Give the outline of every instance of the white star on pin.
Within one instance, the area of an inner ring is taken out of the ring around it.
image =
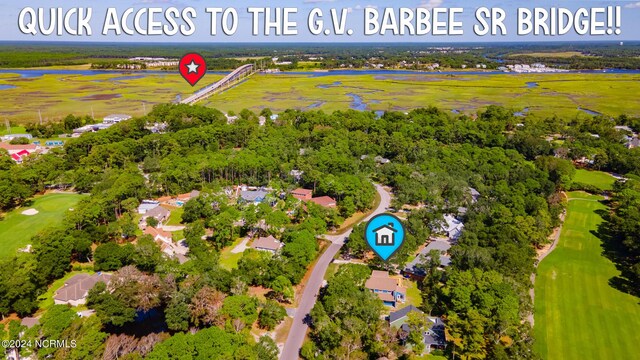
[[[191,63],[186,65],[188,69],[188,73],[195,73],[199,72],[197,70],[200,65],[195,63],[193,59]]]

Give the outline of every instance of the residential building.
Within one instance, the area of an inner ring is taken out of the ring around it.
[[[146,218],[151,217],[155,218],[159,223],[161,223],[165,221],[169,218],[170,214],[169,210],[159,205],[148,211],[144,214],[144,216],[142,220],[146,223]]]
[[[105,117],[104,116],[103,123],[106,124],[113,124],[118,123],[122,121],[128,120],[132,118],[130,115],[120,114],[112,114]]]
[[[184,194],[179,194],[176,198],[176,205],[181,206],[189,200],[199,196],[201,191],[195,190],[192,191]]]
[[[268,251],[275,254],[284,245],[274,237],[270,235],[271,236],[265,237],[261,237],[253,241],[251,247],[257,250]]]
[[[305,171],[294,169],[290,171],[289,175],[293,177],[296,182],[299,182],[302,178],[302,174],[303,176],[304,172]]]
[[[64,286],[57,290],[54,296],[54,304],[68,304],[74,306],[83,305],[86,301],[86,297],[89,291],[99,282],[109,283],[111,276],[110,274],[101,273],[97,273],[92,275],[86,274],[79,274],[74,276],[65,282]]]
[[[30,154],[35,152],[38,150],[38,146],[34,144],[24,144],[26,145],[18,144],[11,144],[3,142],[0,142],[0,148],[5,149],[8,153],[10,155],[17,154],[25,151],[29,153]]]
[[[376,156],[375,158],[374,156],[374,161],[379,164],[386,164],[390,162],[390,160],[381,156]]]
[[[160,202],[155,200],[143,200],[139,206],[138,209],[138,213],[142,215],[144,215],[150,210],[155,208],[159,206]]]
[[[444,217],[444,221],[440,229],[448,236],[450,240],[455,241],[459,238],[461,234],[464,227],[464,224],[452,214],[445,214]]]
[[[240,198],[241,202],[252,203],[257,204],[262,203],[268,194],[268,192],[263,190],[243,190],[242,192],[241,190]]]
[[[292,191],[291,192],[292,196],[297,199],[304,201],[308,201],[312,199],[312,197],[313,191],[308,189],[299,188]]]
[[[172,243],[172,233],[170,232],[165,231],[162,229],[149,226],[147,226],[144,231],[144,234],[152,236],[155,241],[161,241],[167,243]]]
[[[30,134],[9,134],[2,136],[0,139],[2,141],[9,142],[17,138],[25,138],[29,140],[33,139],[32,135]]]
[[[39,318],[37,317],[26,317],[21,320],[21,325],[27,327],[27,328],[31,328],[36,325],[39,324]]]
[[[406,298],[406,288],[401,286],[401,279],[391,278],[387,271],[382,271],[374,270],[370,278],[365,282],[365,287],[377,295],[378,295],[385,305],[395,307],[399,303],[404,303]]]
[[[429,353],[435,349],[444,349],[446,345],[445,328],[444,323],[440,317],[428,317],[419,309],[412,305],[409,305],[397,311],[390,313],[388,320],[390,325],[395,328],[401,329],[408,334],[411,330],[407,323],[409,313],[413,312],[421,315],[427,317],[428,329],[422,335],[425,346],[425,353]]]
[[[328,196],[323,196],[319,197],[315,197],[311,199],[309,200],[321,206],[329,208],[335,208],[337,205],[336,200]]]
[[[430,252],[433,250],[437,250],[441,254],[439,258],[441,266],[444,267],[449,266],[451,261],[448,251],[452,244],[448,241],[443,239],[437,239],[430,242],[426,247],[422,249],[412,261],[408,263],[402,271],[402,274],[407,277],[420,281],[426,276],[425,270],[420,265],[424,258],[428,257]]]

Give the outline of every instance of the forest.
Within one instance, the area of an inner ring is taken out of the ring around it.
[[[0,313],[4,316],[42,314],[40,324],[25,331],[16,320],[10,323],[2,339],[82,339],[80,347],[59,349],[35,348],[21,350],[54,359],[128,358],[168,359],[199,354],[232,359],[276,359],[276,343],[269,337],[253,338],[251,328],[272,329],[282,322],[296,286],[325,245],[316,237],[340,226],[344,219],[371,208],[375,197],[374,182],[392,187],[395,206],[427,204],[407,217],[408,240],[403,248],[386,264],[371,259],[367,266],[346,265],[330,278],[312,312],[310,339],[300,353],[306,359],[344,358],[363,359],[404,355],[397,337],[380,318],[382,303],[362,287],[372,269],[399,269],[432,232],[432,222],[453,209],[466,206],[465,231],[452,251],[452,264],[443,271],[435,259],[422,262],[427,275],[419,285],[423,312],[445,317],[451,341],[444,354],[455,358],[533,359],[531,328],[524,320],[531,311],[529,275],[534,271],[535,248],[544,245],[564,206],[559,192],[581,186],[573,182],[575,159],[590,158],[592,168],[621,174],[629,180],[617,184],[610,229],[619,243],[627,281],[638,281],[638,232],[640,150],[624,147],[624,134],[613,127],[624,124],[639,132],[640,120],[623,116],[532,119],[515,118],[510,110],[492,105],[475,119],[428,107],[406,113],[388,112],[378,119],[373,112],[343,111],[287,111],[260,127],[257,114],[245,109],[231,125],[221,111],[198,106],[157,105],[150,114],[66,141],[64,148],[28,158],[19,166],[4,154],[0,158],[0,207],[7,212],[55,184],[72,184],[76,191],[91,194],[55,225],[32,238],[33,251],[0,261]],[[163,256],[160,247],[148,236],[137,234],[136,208],[143,199],[188,192],[195,189],[202,193],[185,204],[182,219],[190,259],[183,264]],[[42,312],[40,301],[51,283],[80,268],[113,273],[110,285],[99,284],[90,291],[86,306],[96,314],[83,319],[65,305],[54,305]],[[252,230],[282,239],[284,246],[277,256],[249,249],[232,271],[220,266],[220,250]],[[238,184],[270,187],[270,206],[230,202],[223,189]],[[329,210],[312,204],[302,206],[286,193],[300,186],[337,199],[338,207]],[[356,228],[343,250],[357,257],[363,253],[362,226]],[[50,127],[63,132],[89,120],[72,117]],[[165,134],[151,133],[145,126],[161,122],[168,124]],[[264,300],[250,294],[250,289],[259,287],[268,290]],[[476,188],[482,197],[472,204],[467,188]],[[382,166],[373,160],[378,155],[391,160]],[[304,172],[298,181],[290,174],[295,168]]]
[[[90,43],[85,44],[38,42],[24,43],[0,42],[0,68],[18,68],[90,64],[97,69],[111,69],[124,64],[133,64],[128,59],[135,57],[154,57],[179,58],[189,52],[197,52],[206,58],[209,69],[231,69],[249,61],[263,61],[271,67],[276,67],[270,60],[273,56],[294,64],[278,66],[282,70],[296,70],[298,62],[310,62],[323,69],[334,69],[342,66],[360,68],[369,63],[383,64],[387,68],[400,67],[422,71],[428,64],[437,63],[444,68],[461,68],[463,64],[473,69],[478,64],[485,64],[488,69],[494,69],[504,64],[543,62],[552,66],[575,70],[612,68],[621,69],[639,69],[640,43],[628,42],[621,46],[616,42],[591,42],[586,43],[562,42],[496,44],[492,43],[461,43],[453,45],[445,45],[437,43],[358,43],[332,44],[290,43],[286,44],[270,43],[260,44],[224,43],[218,44],[188,43],[154,44]],[[570,57],[561,56],[565,51],[577,54]]]

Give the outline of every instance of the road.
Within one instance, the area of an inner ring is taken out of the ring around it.
[[[280,358],[283,360],[299,359],[299,351],[303,343],[308,327],[304,321],[316,302],[318,294],[323,282],[324,276],[330,263],[343,245],[345,240],[350,234],[353,229],[349,229],[346,233],[339,235],[326,235],[323,237],[332,243],[322,255],[315,265],[304,289],[303,294],[295,313],[292,326],[290,330]],[[381,198],[380,204],[370,215],[360,222],[368,221],[374,216],[383,213],[390,206],[391,198],[391,194],[379,185],[375,185],[377,191]]]

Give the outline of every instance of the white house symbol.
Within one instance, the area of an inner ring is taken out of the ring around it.
[[[393,227],[393,223],[389,223],[386,225],[384,225],[372,231],[375,233],[375,246],[394,246],[395,242],[395,233],[398,231]]]

